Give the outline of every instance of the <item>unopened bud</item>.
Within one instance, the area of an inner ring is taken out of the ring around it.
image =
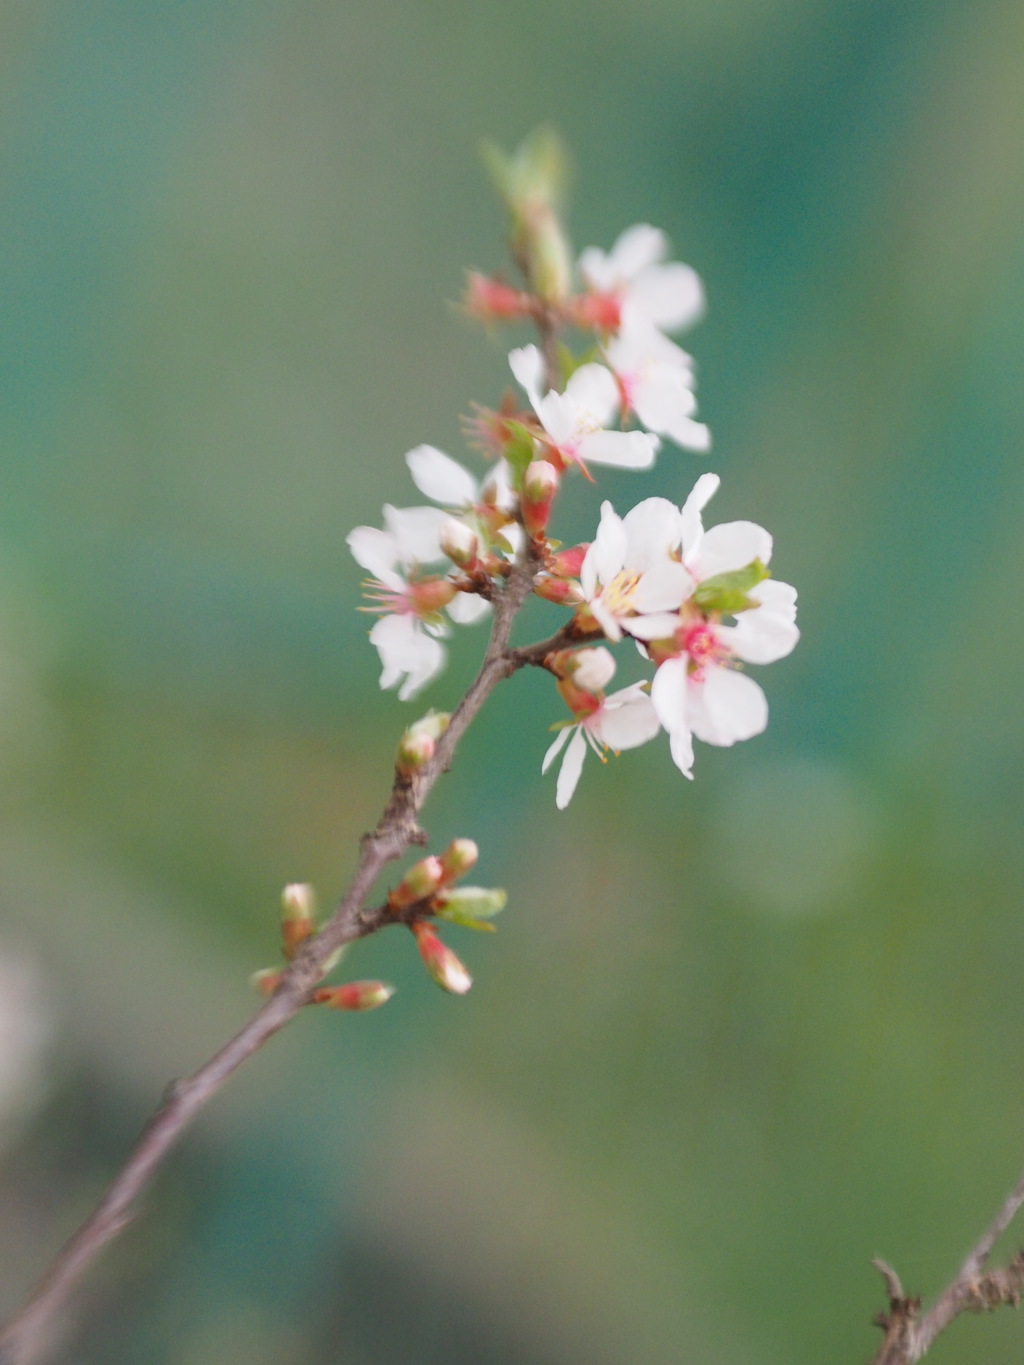
[[[313,992],[312,1003],[325,1005],[331,1008],[350,1011],[365,1011],[377,1008],[386,1003],[395,992],[395,988],[383,982],[374,980],[352,982],[336,987],[320,988]]]
[[[273,994],[280,982],[283,974],[279,969],[260,969],[249,977],[249,985],[259,994],[268,997]]]
[[[431,896],[443,882],[444,871],[440,858],[432,855],[414,864],[405,875],[398,887],[391,891],[388,896],[388,905],[393,912],[400,912]]]
[[[571,254],[557,211],[567,174],[567,158],[561,141],[551,130],[542,128],[529,135],[512,155],[507,155],[491,144],[484,144],[483,152],[497,188],[509,209],[513,233],[513,251],[523,268],[530,286],[545,302],[556,303],[568,297],[571,283]]]
[[[446,889],[439,892],[434,902],[435,913],[441,918],[462,924],[491,919],[503,910],[507,902],[507,894],[504,889],[467,886],[454,889]]]
[[[454,952],[448,948],[425,922],[420,921],[412,926],[420,955],[430,975],[439,986],[452,993],[464,994],[471,988],[472,980],[464,965]]]
[[[532,315],[533,303],[530,295],[509,285],[498,279],[486,276],[477,272],[468,272],[466,288],[463,300],[463,307],[468,314],[484,322],[524,319]]]
[[[592,329],[603,332],[617,332],[621,325],[621,304],[617,295],[589,292],[567,300],[564,311],[575,325],[583,330]]]
[[[609,650],[600,647],[578,650],[575,655],[575,663],[571,673],[572,680],[580,687],[589,692],[598,692],[603,691],[614,675],[616,670],[615,660]]]
[[[433,756],[437,741],[447,728],[450,718],[449,714],[432,710],[405,731],[396,752],[396,767],[401,775],[409,777],[426,763]]]
[[[481,549],[481,543],[478,534],[464,522],[455,518],[448,518],[441,524],[439,536],[441,550],[454,563],[465,570],[472,570],[477,564]]]
[[[453,841],[441,856],[443,875],[442,886],[456,880],[470,870],[478,860],[479,852],[477,844],[469,838],[458,838]]]
[[[524,525],[532,538],[539,539],[546,530],[554,498],[559,486],[559,474],[552,464],[544,460],[532,461],[525,471],[521,504]]]
[[[579,577],[582,567],[583,560],[590,547],[589,543],[583,543],[557,552],[549,556],[547,563],[547,568],[549,572],[557,577],[566,578],[575,578]]]
[[[540,577],[535,583],[533,590],[534,594],[543,599],[559,605],[577,606],[583,601],[582,591],[578,584],[567,579],[561,578]]]
[[[281,905],[281,928],[283,949],[286,959],[291,960],[300,946],[316,932],[314,917],[316,905],[314,889],[308,883],[288,884],[283,890]]]

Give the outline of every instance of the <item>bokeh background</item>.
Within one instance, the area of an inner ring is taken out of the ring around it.
[[[333,899],[384,796],[396,734],[418,711],[379,691],[346,531],[416,497],[400,457],[423,440],[461,454],[458,414],[501,395],[509,336],[483,337],[455,310],[464,266],[499,267],[504,224],[477,161],[482,135],[510,146],[541,120],[558,126],[574,150],[573,240],[606,246],[632,221],[660,224],[707,282],[709,316],[685,341],[701,363],[701,411],[716,435],[709,461],[667,449],[652,476],[603,475],[570,528],[583,535],[602,497],[682,496],[705,466],[724,475],[713,518],[751,517],[776,534],[776,573],[801,588],[802,646],[763,675],[773,713],[767,734],[730,752],[700,748],[692,786],[657,744],[585,774],[572,808],[559,815],[538,765],[560,707],[544,677],[521,677],[496,698],[427,809],[435,841],[468,834],[483,846],[479,879],[511,892],[498,936],[451,935],[478,979],[466,1000],[441,996],[398,933],[360,947],[351,961],[400,985],[388,1009],[363,1017],[303,1017],[236,1078],[166,1167],[141,1222],[107,1255],[79,1298],[61,1358],[87,1365],[613,1365],[808,1365],[868,1358],[883,1294],[868,1259],[884,1253],[922,1293],[943,1285],[1024,1161],[1022,846],[1024,185],[1024,11],[1017,0],[490,0],[4,0],[0,5],[0,1205],[0,1309],[11,1310],[114,1171],[167,1080],[199,1064],[253,1008],[247,974],[274,961],[278,889],[302,878]],[[1024,1322],[1006,1313],[957,1323],[934,1351],[937,1363],[1019,1358]],[[483,636],[465,630],[423,704],[450,705],[471,673]]]

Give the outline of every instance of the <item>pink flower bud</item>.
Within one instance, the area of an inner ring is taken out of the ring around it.
[[[380,981],[372,980],[350,982],[337,987],[320,988],[313,992],[312,1003],[325,1005],[331,1008],[349,1011],[364,1011],[378,1008],[387,1002],[394,993],[394,987]]]
[[[559,605],[569,605],[574,606],[580,604],[583,600],[582,592],[579,585],[566,579],[542,577],[535,582],[533,590],[534,594],[543,599]]]
[[[590,543],[583,543],[560,551],[549,556],[546,567],[553,576],[564,578],[578,578],[581,571],[583,560],[590,547]]]
[[[447,518],[440,527],[440,547],[446,556],[461,568],[470,571],[477,565],[482,545],[476,532],[464,522],[455,518]]]
[[[580,687],[572,679],[560,679],[557,684],[559,691],[570,710],[577,719],[584,719],[599,710],[601,706],[601,699],[589,691]]]
[[[393,912],[400,912],[429,897],[437,890],[444,880],[444,871],[440,858],[431,855],[413,865],[405,875],[399,886],[388,894],[388,905]]]
[[[441,856],[443,875],[442,885],[446,886],[468,872],[476,863],[479,855],[478,846],[473,840],[466,838],[458,838],[453,841]]]
[[[532,538],[539,539],[544,535],[550,515],[552,504],[560,482],[558,471],[547,460],[533,461],[525,470],[521,508],[524,525]]]
[[[396,768],[402,776],[410,777],[424,765],[433,756],[437,741],[447,728],[450,718],[449,714],[432,710],[405,731],[396,752]]]
[[[464,994],[471,988],[472,980],[464,965],[454,952],[445,945],[425,922],[419,921],[412,926],[420,955],[429,973],[437,984],[451,993]]]
[[[470,315],[484,322],[516,320],[530,317],[534,308],[531,296],[506,284],[501,280],[472,271],[467,273],[467,282],[463,302],[464,310]]]

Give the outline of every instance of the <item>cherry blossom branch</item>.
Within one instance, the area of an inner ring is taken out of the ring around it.
[[[906,1296],[898,1274],[881,1259],[874,1262],[884,1280],[889,1301],[889,1311],[879,1315],[876,1322],[886,1334],[871,1365],[912,1365],[924,1356],[936,1338],[963,1312],[981,1313],[1006,1305],[1018,1307],[1024,1295],[1024,1251],[1018,1252],[1005,1266],[986,1271],[985,1267],[996,1242],[1024,1203],[1024,1176],[1019,1180],[988,1227],[968,1254],[956,1276],[927,1311],[922,1314],[920,1298]]]
[[[438,777],[448,769],[458,743],[498,683],[525,666],[541,664],[545,655],[573,636],[567,629],[531,647],[510,649],[511,627],[531,590],[539,564],[537,547],[529,541],[523,559],[513,567],[502,591],[495,594],[493,624],[481,668],[455,711],[433,754],[411,777],[398,774],[378,825],[362,839],[359,860],[348,888],[321,931],[307,941],[283,973],[274,994],[237,1034],[197,1071],[168,1085],[162,1103],[98,1205],[60,1251],[31,1299],[0,1333],[0,1365],[31,1365],[45,1348],[53,1317],[100,1253],[134,1218],[137,1204],[171,1149],[228,1078],[309,1002],[333,955],[343,946],[396,923],[411,923],[412,913],[396,914],[386,903],[372,910],[364,909],[367,896],[384,867],[427,838],[418,823],[419,812]]]

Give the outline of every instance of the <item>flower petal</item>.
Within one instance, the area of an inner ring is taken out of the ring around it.
[[[595,580],[606,586],[625,567],[628,538],[623,521],[615,512],[611,503],[605,500],[601,507],[601,516],[598,530],[584,557],[581,569],[581,582],[587,597],[593,596]]]
[[[367,526],[360,526],[353,529],[346,538],[346,542],[356,562],[387,587],[400,590],[406,585],[397,570],[400,559],[398,544],[394,536],[387,531]]]
[[[670,736],[670,750],[673,761],[686,778],[693,780],[692,768],[694,759],[692,733],[687,729],[681,729],[673,732]]]
[[[609,697],[588,728],[601,742],[616,751],[637,747],[649,741],[659,732],[661,725],[649,696],[642,692],[617,705]]]
[[[703,538],[703,527],[701,515],[704,507],[720,486],[720,478],[716,474],[706,473],[699,477],[681,509],[681,539],[683,562],[688,565],[694,560],[700,549]]]
[[[432,563],[446,558],[440,544],[440,528],[449,515],[443,509],[432,507],[397,508],[386,504],[383,509],[385,525],[396,542],[401,562],[407,566]]]
[[[629,469],[646,469],[653,466],[660,443],[656,436],[641,432],[596,431],[584,436],[579,443],[577,453],[584,462]]]
[[[649,429],[660,434],[669,434],[674,427],[691,418],[696,410],[697,403],[691,387],[692,377],[684,370],[664,364],[650,365],[631,388],[632,404],[640,421]]]
[[[623,519],[628,541],[626,560],[631,568],[643,570],[666,562],[679,547],[681,539],[681,517],[679,509],[667,499],[653,496],[642,501],[632,508]]]
[[[762,732],[767,724],[768,710],[766,698],[758,684],[744,674],[728,668],[710,665],[705,670],[703,683],[689,683],[688,716],[692,732],[706,743],[726,747]]]
[[[567,806],[576,788],[581,772],[587,748],[582,726],[576,726],[565,754],[556,784],[556,808],[563,809]]]
[[[589,362],[575,371],[566,385],[565,396],[576,406],[585,427],[605,427],[618,409],[619,393],[613,375],[604,365]]]
[[[748,521],[736,521],[718,525],[705,532],[697,560],[697,573],[701,580],[723,573],[730,572],[743,568],[759,559],[763,565],[770,561],[772,550],[772,537],[763,527]]]
[[[670,611],[679,607],[693,591],[694,581],[689,572],[677,561],[668,560],[647,570],[638,583],[632,595],[632,603],[635,611],[642,614]]]
[[[664,232],[648,224],[640,223],[626,229],[621,233],[612,248],[609,259],[619,279],[624,282],[630,281],[643,270],[664,260],[669,250],[668,238]]]
[[[800,633],[794,622],[761,608],[744,611],[739,615],[735,626],[718,626],[717,635],[735,656],[749,663],[767,664],[785,657],[792,651],[799,639]]]
[[[705,301],[703,288],[699,275],[690,267],[676,261],[663,265],[652,265],[642,270],[632,280],[623,309],[624,325],[628,325],[632,314],[667,332],[679,331],[695,324],[705,313]]]
[[[545,386],[546,368],[544,359],[537,345],[531,344],[526,346],[512,350],[509,354],[510,367],[514,376],[529,397],[532,405],[536,408],[542,390]]]
[[[462,465],[438,449],[428,444],[422,444],[409,451],[405,458],[414,482],[419,490],[430,499],[446,507],[462,507],[473,504],[477,497],[477,481]]]
[[[389,615],[377,620],[368,637],[378,650],[383,666],[380,682],[382,688],[394,687],[404,675],[408,675],[399,692],[399,700],[409,700],[444,667],[445,657],[444,646],[424,632],[419,621],[411,615]]]
[[[476,593],[459,592],[447,606],[447,612],[452,621],[457,624],[468,625],[477,623],[487,615],[491,608],[490,602]]]
[[[574,726],[566,726],[558,731],[556,738],[547,751],[542,762],[542,775],[546,773],[551,764],[561,751],[569,737]]]
[[[688,691],[688,666],[685,656],[664,661],[658,668],[651,687],[651,699],[661,723],[670,733],[688,729],[689,696]]]

